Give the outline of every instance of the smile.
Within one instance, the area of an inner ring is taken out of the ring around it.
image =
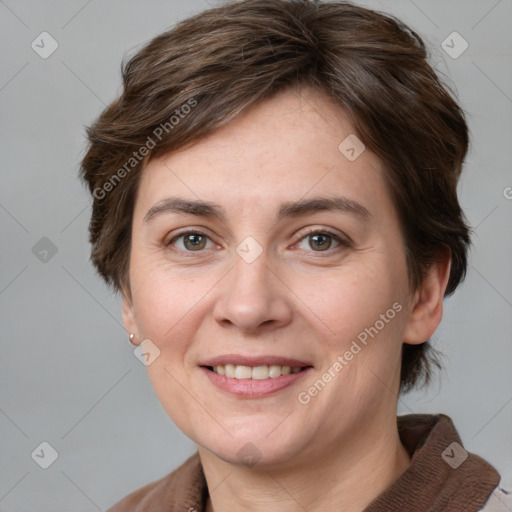
[[[273,355],[263,356],[246,356],[239,354],[230,354],[212,358],[201,362],[199,366],[203,374],[214,387],[223,392],[242,398],[261,398],[272,395],[299,382],[314,370],[313,366],[309,363],[295,359]]]

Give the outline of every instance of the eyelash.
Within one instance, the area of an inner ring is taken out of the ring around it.
[[[307,252],[322,253],[326,253],[330,254],[340,246],[347,248],[351,247],[352,243],[348,239],[344,239],[328,229],[318,229],[314,228],[301,236],[301,237],[294,245],[299,243],[308,237],[316,235],[326,235],[334,240],[338,242],[339,246],[322,251],[316,251],[312,250]],[[173,245],[178,240],[189,235],[196,235],[204,237],[212,241],[210,237],[204,233],[198,230],[188,230],[177,235],[168,242],[164,244],[167,247]],[[179,251],[193,254],[195,252],[202,252],[202,250],[196,251]]]

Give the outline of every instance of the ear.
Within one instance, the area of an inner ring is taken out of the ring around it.
[[[449,249],[440,253],[437,258],[430,268],[421,285],[414,295],[413,302],[413,307],[408,319],[404,332],[403,339],[403,343],[414,344],[420,344],[428,340],[433,334],[441,321],[443,312],[443,299],[450,275],[451,261],[451,254]]]
[[[134,309],[130,291],[128,290],[122,290],[122,313],[123,323],[126,329],[129,334],[134,334],[133,344],[138,344],[140,339],[138,334],[137,325],[135,319]]]

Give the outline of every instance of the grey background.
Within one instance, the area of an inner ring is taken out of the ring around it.
[[[84,151],[84,129],[120,91],[120,64],[123,57],[179,20],[209,7],[205,1],[50,1],[0,0],[1,73],[0,84],[2,172],[0,215],[3,237],[0,273],[0,296],[2,336],[0,422],[2,437],[1,451],[0,510],[54,512],[104,510],[127,493],[169,472],[194,451],[194,445],[175,428],[155,397],[143,366],[133,355],[121,322],[120,303],[95,275],[90,264],[87,231],[91,200],[77,179],[78,163]],[[429,389],[403,396],[399,403],[399,412],[447,413],[455,422],[467,450],[481,455],[497,468],[507,486],[512,487],[512,294],[511,251],[512,188],[512,138],[512,1],[401,0],[392,2],[369,1],[359,3],[396,14],[425,37],[432,50],[432,63],[455,87],[472,129],[472,146],[460,187],[461,201],[475,232],[469,275],[461,289],[446,304],[445,318],[435,337],[435,344],[446,353],[445,369]],[[40,468],[30,455],[42,441],[50,442],[60,456],[47,470]],[[453,31],[460,32],[470,47],[455,60],[441,48],[441,42]],[[45,30],[60,44],[56,52],[44,60],[31,47],[31,42]],[[58,251],[41,262],[32,247],[43,237],[50,239]]]

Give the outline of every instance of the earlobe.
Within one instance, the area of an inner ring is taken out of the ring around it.
[[[137,326],[135,320],[134,310],[133,305],[130,294],[123,291],[122,296],[122,313],[123,323],[129,335],[130,341],[133,344],[137,344],[138,336]]]
[[[419,289],[415,292],[412,309],[403,336],[403,342],[410,344],[420,344],[428,340],[434,333],[441,321],[443,312],[443,301],[450,274],[451,262],[451,255],[449,251],[445,251],[439,255],[438,260],[432,264]]]

